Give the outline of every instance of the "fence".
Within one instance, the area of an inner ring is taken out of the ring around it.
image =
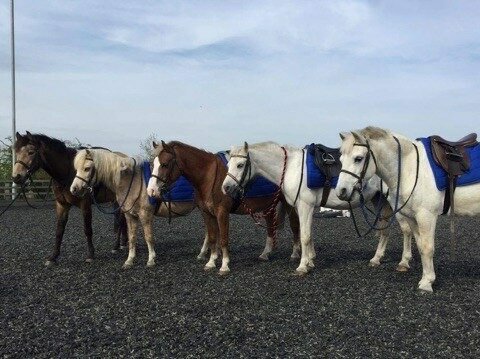
[[[25,193],[29,200],[30,199],[45,199],[50,200],[54,198],[52,191],[50,187],[50,180],[36,180],[25,187]],[[12,182],[8,180],[0,180],[0,200],[10,200],[12,197]],[[20,196],[17,200],[24,200],[24,196]],[[17,186],[17,191],[20,190]]]

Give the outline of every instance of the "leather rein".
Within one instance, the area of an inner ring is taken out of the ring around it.
[[[360,176],[350,171],[342,169],[343,170],[339,171],[350,175],[357,179],[354,189],[348,201],[355,229],[359,237],[364,237],[374,230],[379,231],[387,229],[393,224],[396,214],[400,213],[409,202],[417,186],[419,177],[420,160],[419,151],[417,145],[412,142],[416,152],[416,175],[414,185],[406,201],[399,207],[400,197],[400,188],[402,177],[402,147],[399,140],[395,135],[393,137],[397,144],[397,161],[398,165],[397,170],[397,186],[395,202],[395,207],[391,215],[387,224],[383,227],[378,227],[376,223],[380,220],[381,202],[380,200],[379,202],[373,223],[369,219],[367,211],[366,202],[362,192],[366,173],[370,164],[370,159],[373,159],[376,169],[378,168],[377,160],[367,139],[365,144],[359,143],[354,143],[354,146],[367,147],[367,154]],[[355,192],[358,192],[360,196],[360,206],[364,218],[369,227],[366,233],[362,235],[361,234],[358,228],[351,203],[351,200]],[[381,190],[383,195],[383,181],[381,181]]]

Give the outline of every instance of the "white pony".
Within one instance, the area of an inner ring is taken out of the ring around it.
[[[162,202],[160,206],[149,205],[147,192],[140,166],[135,160],[124,155],[101,149],[86,149],[78,152],[74,160],[74,166],[76,170],[76,176],[70,187],[71,193],[75,195],[83,195],[97,182],[102,182],[115,194],[121,210],[125,213],[128,228],[129,250],[128,257],[124,264],[124,268],[131,267],[136,256],[136,241],[137,229],[139,221],[143,227],[145,239],[149,251],[147,266],[154,266],[156,254],[155,254],[152,224],[154,216],[168,217],[170,208],[172,217],[189,214],[196,206],[195,202],[172,202],[170,207],[167,202]]]
[[[239,189],[239,184],[237,179],[241,178],[245,170],[247,180],[257,175],[261,175],[280,186],[287,202],[296,208],[300,221],[300,234],[302,251],[300,264],[296,270],[297,274],[304,274],[314,267],[315,250],[311,238],[312,223],[314,210],[320,206],[322,200],[323,188],[311,189],[307,187],[307,165],[302,166],[303,156],[302,149],[289,146],[281,146],[273,142],[266,142],[257,144],[232,147],[231,152],[231,159],[228,164],[228,174],[223,183],[222,190],[226,193],[232,194]],[[398,269],[403,272],[408,269],[411,256],[411,235],[408,227],[405,223],[401,226],[404,234],[404,251]],[[364,194],[366,201],[372,200],[380,190],[380,179],[374,175],[365,185]],[[388,238],[382,230],[380,237],[380,241],[375,255],[370,262],[372,266],[379,265],[384,253]],[[339,199],[333,190],[329,194],[325,207],[342,210],[349,209],[348,203]],[[357,195],[351,200],[352,207],[358,207],[361,198]],[[287,155],[284,182],[281,183],[282,174],[284,167],[285,154]],[[385,212],[391,210],[388,204],[382,208],[382,217],[385,217]],[[303,177],[301,171],[302,167],[304,168]]]
[[[418,286],[421,291],[433,292],[432,285],[436,279],[433,262],[435,230],[438,216],[442,213],[445,191],[439,191],[436,186],[434,176],[423,144],[419,141],[413,141],[407,138],[376,127],[369,127],[350,133],[344,133],[340,135],[342,139],[341,153],[342,169],[351,173],[344,172],[340,175],[336,190],[339,197],[345,199],[351,196],[360,180],[351,174],[359,175],[365,167],[363,180],[367,181],[376,174],[385,181],[391,192],[389,199],[393,209],[398,190],[400,212],[397,216],[408,222],[414,234],[421,257],[423,270],[423,274]],[[455,213],[463,215],[480,215],[480,184],[458,187],[455,191]],[[400,183],[398,183],[399,161],[398,162],[399,144],[401,148],[401,164]],[[418,179],[416,175],[418,167]]]

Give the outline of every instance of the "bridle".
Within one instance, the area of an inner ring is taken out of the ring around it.
[[[367,148],[367,152],[362,170],[359,176],[355,173],[344,169],[341,169],[340,173],[345,173],[357,179],[357,181],[354,186],[354,190],[352,192],[348,202],[351,202],[353,196],[355,192],[362,193],[363,185],[364,180],[370,164],[370,159],[373,159],[376,168],[378,168],[376,158],[367,139],[365,144],[359,143],[354,143],[353,147],[354,146],[364,147]]]
[[[175,165],[182,175],[183,172],[178,164],[176,154],[174,148],[172,148],[172,152],[167,152],[174,156],[166,163],[161,163],[159,157],[163,150],[157,155],[159,162],[159,168],[167,168],[167,172],[164,178],[156,175],[152,172],[151,177],[155,178],[162,183],[160,190],[161,194],[168,192],[169,188],[173,181],[172,180],[173,172]]]
[[[26,168],[27,170],[25,177],[25,179],[26,179],[30,178],[33,173],[38,170],[40,166],[39,163],[39,153],[38,149],[35,148],[35,154],[32,160],[30,165],[20,160],[16,160],[14,164],[19,164]]]
[[[380,203],[373,223],[370,222],[366,208],[365,199],[362,192],[364,179],[369,166],[370,158],[372,158],[375,164],[376,168],[378,168],[377,161],[368,141],[365,138],[366,144],[354,143],[354,146],[361,146],[367,148],[367,153],[362,171],[360,175],[342,169],[341,172],[346,173],[354,177],[358,180],[354,187],[354,190],[348,201],[353,222],[358,235],[362,237],[374,230],[384,230],[389,228],[393,224],[396,214],[400,213],[409,202],[417,186],[419,177],[420,159],[419,151],[417,145],[412,142],[412,144],[416,151],[416,157],[417,161],[415,183],[406,201],[399,207],[401,182],[402,162],[402,147],[399,140],[396,136],[392,136],[397,144],[398,151],[397,188],[395,202],[395,207],[386,226],[381,228],[377,227],[377,223],[380,218]],[[354,191],[358,191],[360,196],[360,206],[362,210],[362,213],[367,223],[370,228],[365,235],[361,235],[358,229],[353,212],[351,202]],[[382,190],[383,181],[381,183],[381,188]]]
[[[91,185],[96,172],[95,171],[95,166],[92,166],[90,175],[88,179],[86,179],[80,176],[77,175],[74,177],[84,182],[86,185],[87,190],[91,193],[92,191],[93,193],[93,186]],[[85,161],[89,161],[93,162],[93,158],[90,156],[86,156],[85,159]]]
[[[242,196],[245,192],[246,191],[246,187],[250,182],[252,178],[251,171],[251,160],[248,151],[246,155],[231,155],[230,158],[245,158],[246,160],[242,174],[240,180],[235,176],[229,172],[227,172],[227,176],[228,176],[234,180],[237,184]]]

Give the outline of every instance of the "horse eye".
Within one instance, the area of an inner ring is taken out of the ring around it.
[[[161,163],[160,166],[162,168],[166,168],[167,166],[167,164],[165,163]]]
[[[87,172],[90,171],[90,167],[86,167],[83,169]]]
[[[28,154],[30,156],[36,153],[34,152],[36,151],[29,151]]]
[[[239,163],[237,166],[238,169],[240,169],[244,167],[244,163]]]
[[[363,157],[361,156],[357,156],[354,160],[355,163],[361,163],[363,161]]]

